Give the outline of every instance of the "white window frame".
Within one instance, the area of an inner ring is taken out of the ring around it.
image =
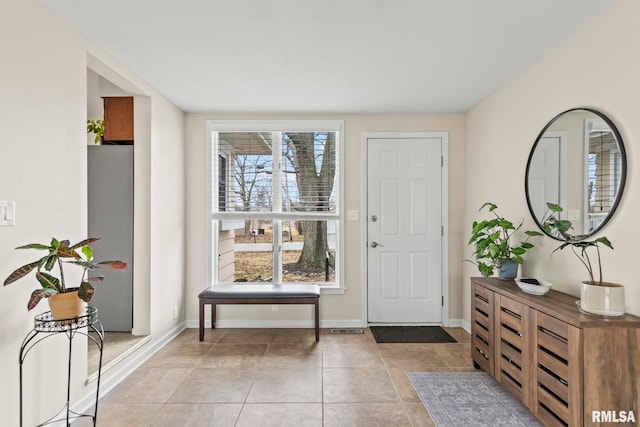
[[[243,220],[247,213],[239,213],[235,216],[232,212],[224,213],[225,219],[215,219],[217,202],[213,197],[213,190],[217,191],[217,187],[213,187],[214,180],[212,174],[217,173],[216,168],[212,163],[214,136],[221,132],[280,132],[284,131],[297,132],[338,132],[338,148],[336,152],[337,188],[336,212],[318,215],[313,215],[315,219],[321,220],[336,221],[337,252],[336,256],[335,283],[318,283],[321,287],[323,293],[343,293],[345,289],[344,258],[344,155],[344,121],[340,120],[206,120],[206,127],[205,150],[206,154],[205,193],[206,266],[206,279],[208,286],[218,283],[218,252],[215,246],[220,228],[220,223],[226,223],[235,219]],[[279,204],[274,203],[274,211],[270,213],[254,213],[253,218],[273,219],[276,214],[280,220],[290,219],[300,219],[301,215],[297,213],[279,212]],[[275,268],[276,258],[280,259],[281,254],[276,254],[276,242],[274,241],[274,283],[281,283],[281,270]],[[281,239],[281,234],[274,228],[274,235]],[[278,192],[282,191],[277,184],[273,191]]]

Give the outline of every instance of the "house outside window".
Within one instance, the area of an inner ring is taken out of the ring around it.
[[[340,288],[342,283],[342,204],[341,159],[343,122],[339,121],[208,121],[208,178],[210,201],[208,211],[211,282],[216,283],[242,282],[261,283],[315,283],[327,288]]]

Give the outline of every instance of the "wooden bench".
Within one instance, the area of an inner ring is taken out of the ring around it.
[[[221,304],[313,304],[315,308],[315,333],[316,341],[319,341],[319,303],[320,291],[318,285],[305,284],[301,285],[293,284],[282,285],[264,284],[257,285],[249,284],[221,284],[206,288],[198,295],[199,301],[199,340],[204,341],[204,313],[206,304],[211,305],[211,329],[215,328],[216,318],[216,305]]]

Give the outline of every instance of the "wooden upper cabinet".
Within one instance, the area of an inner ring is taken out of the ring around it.
[[[104,142],[114,142],[120,144],[133,143],[134,137],[134,122],[133,97],[104,97],[104,121],[105,125],[104,134]]]

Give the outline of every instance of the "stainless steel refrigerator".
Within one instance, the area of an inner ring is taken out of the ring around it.
[[[88,147],[88,237],[100,237],[93,247],[96,259],[100,261],[113,260],[122,260],[128,264],[128,268],[122,271],[105,268],[93,271],[93,275],[105,275],[104,281],[91,283],[96,289],[90,305],[98,308],[98,318],[106,331],[120,331],[131,332],[133,324],[133,206],[134,153],[132,145],[96,145]]]

